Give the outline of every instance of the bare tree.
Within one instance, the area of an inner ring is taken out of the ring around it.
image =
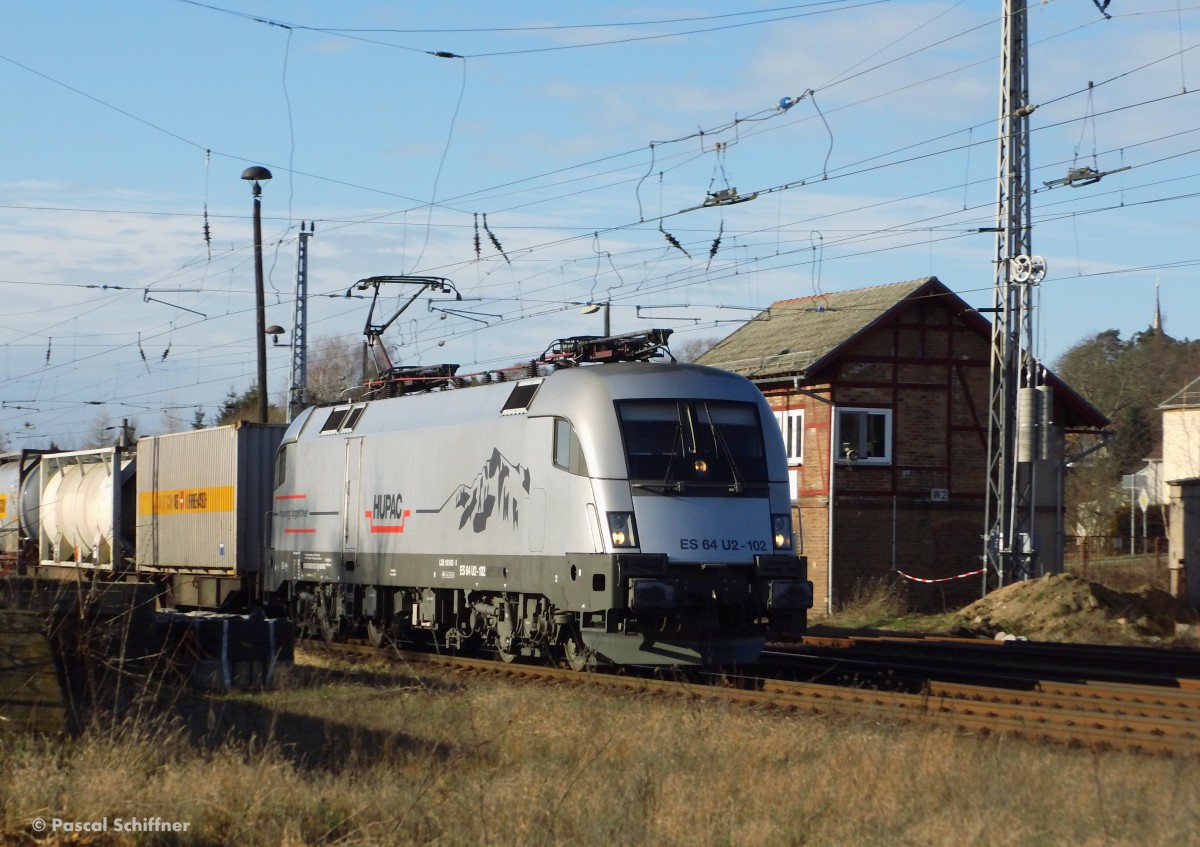
[[[693,362],[722,340],[718,337],[701,337],[699,338],[690,338],[671,351],[679,362]]]
[[[335,402],[344,396],[346,392],[361,383],[362,341],[344,336],[325,336],[317,339],[308,349],[306,401],[310,405]]]
[[[170,434],[180,431],[183,420],[176,413],[175,408],[164,408],[161,413],[159,427],[159,434]]]
[[[116,445],[124,436],[126,444],[131,445],[136,441],[136,428],[123,419],[119,424],[114,425],[107,410],[101,410],[93,420],[84,441],[82,449],[97,449]]]
[[[101,409],[93,420],[84,441],[83,449],[94,449],[109,446],[117,440],[112,433],[113,428],[111,418],[107,409]]]

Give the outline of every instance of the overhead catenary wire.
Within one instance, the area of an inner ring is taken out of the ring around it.
[[[801,18],[847,11],[887,3],[892,0],[822,0],[782,9],[787,10],[801,9],[805,11],[758,20],[664,33],[531,48],[455,54],[439,49],[400,44],[365,37],[364,33],[378,34],[427,34],[485,32],[537,32],[543,29],[562,29],[558,28],[485,28],[446,30],[412,30],[377,28],[318,27],[260,17],[193,0],[176,0],[182,3],[233,16],[258,24],[317,32],[373,45],[438,56],[452,55],[456,58],[489,58],[588,49],[683,37],[763,25]],[[662,23],[680,23],[690,20],[708,20],[725,19],[738,14],[761,14],[754,11],[716,16],[697,16],[666,21]],[[661,22],[626,23],[626,26],[657,25]]]
[[[683,228],[679,228],[673,225],[671,230],[676,231],[690,243],[701,243],[699,242],[707,243],[707,239],[711,237],[712,230],[710,228],[707,235],[702,235],[698,230],[696,234],[692,234],[687,225],[685,224]],[[618,250],[614,249],[608,253],[610,263],[624,267],[624,263],[620,261],[621,258],[624,254],[625,250]],[[663,221],[661,219],[652,219],[647,222],[651,228],[662,228]],[[522,260],[527,261],[533,258],[535,254],[535,250],[523,250]],[[547,241],[546,245],[555,244],[560,244],[569,243],[563,241],[551,242]],[[820,171],[823,176],[825,174],[826,168],[821,168]],[[426,208],[426,206],[422,204],[415,207],[416,208]],[[742,137],[743,140],[750,137],[748,133]],[[433,224],[433,226],[442,226],[441,222]],[[281,244],[284,243],[283,239],[279,239],[277,243]],[[659,245],[659,249],[662,250],[662,244],[660,240]],[[726,256],[722,253],[721,259],[725,260]],[[595,227],[589,229],[589,231],[595,231]],[[682,223],[678,219],[675,223],[677,224]],[[509,257],[505,255],[506,264]],[[743,266],[749,266],[748,262],[743,264]],[[490,212],[495,213],[492,209],[489,209]],[[902,246],[896,249],[904,249]],[[829,228],[825,228],[828,233]],[[968,147],[968,156],[970,151]],[[641,214],[639,213],[639,218],[641,218]],[[968,182],[968,180],[964,180],[964,182]],[[508,224],[506,220],[506,228]],[[722,225],[724,225],[724,221],[722,221]],[[522,245],[523,249],[526,245]],[[681,253],[680,255],[686,255]],[[515,254],[513,258],[516,258]]]

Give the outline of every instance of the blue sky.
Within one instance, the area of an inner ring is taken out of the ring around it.
[[[1000,1],[855,0],[753,5],[710,2],[437,4],[150,0],[50,2],[9,5],[0,37],[0,79],[6,99],[0,154],[0,429],[11,447],[79,446],[99,421],[131,418],[143,434],[187,426],[197,405],[211,415],[229,391],[248,388],[256,374],[251,194],[242,169],[263,164],[275,174],[262,193],[268,324],[291,325],[297,233],[302,220],[316,222],[309,255],[309,337],[360,338],[369,302],[342,296],[361,277],[424,273],[452,279],[463,303],[414,303],[385,337],[401,364],[456,362],[465,373],[530,359],[560,336],[600,332],[600,317],[580,313],[579,303],[610,301],[613,332],[672,326],[676,343],[723,336],[773,301],[935,275],[975,306],[991,305],[995,237],[976,230],[995,225]],[[1110,0],[1107,19],[1092,0],[1047,0],[1029,8],[1034,246],[1050,269],[1036,296],[1037,352],[1048,363],[1081,338],[1112,327],[1126,336],[1149,325],[1157,286],[1169,334],[1200,338],[1200,225],[1200,5],[1188,0]],[[280,402],[290,363],[283,336],[269,351],[269,394]],[[1091,186],[1045,186],[1083,164],[1110,174]],[[703,208],[708,193],[730,189],[753,201]]]

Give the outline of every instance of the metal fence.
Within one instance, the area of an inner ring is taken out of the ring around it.
[[[1066,536],[1063,554],[1064,572],[1100,582],[1119,589],[1131,589],[1146,585],[1166,590],[1168,586],[1168,540],[1162,537],[1136,538],[1132,540],[1127,536],[1091,536]]]

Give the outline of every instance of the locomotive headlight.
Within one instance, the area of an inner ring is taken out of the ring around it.
[[[787,514],[774,514],[772,517],[772,537],[775,550],[791,550],[793,547],[793,541],[791,517]]]
[[[811,581],[787,580],[771,580],[768,586],[767,605],[769,610],[775,611],[800,610],[812,608],[813,604],[813,587]]]
[[[608,520],[611,542],[614,548],[633,548],[638,546],[637,534],[633,514],[629,512],[608,512]]]
[[[629,583],[628,600],[629,607],[635,611],[668,611],[677,607],[679,603],[679,592],[676,583],[670,580],[654,579],[631,579]]]

